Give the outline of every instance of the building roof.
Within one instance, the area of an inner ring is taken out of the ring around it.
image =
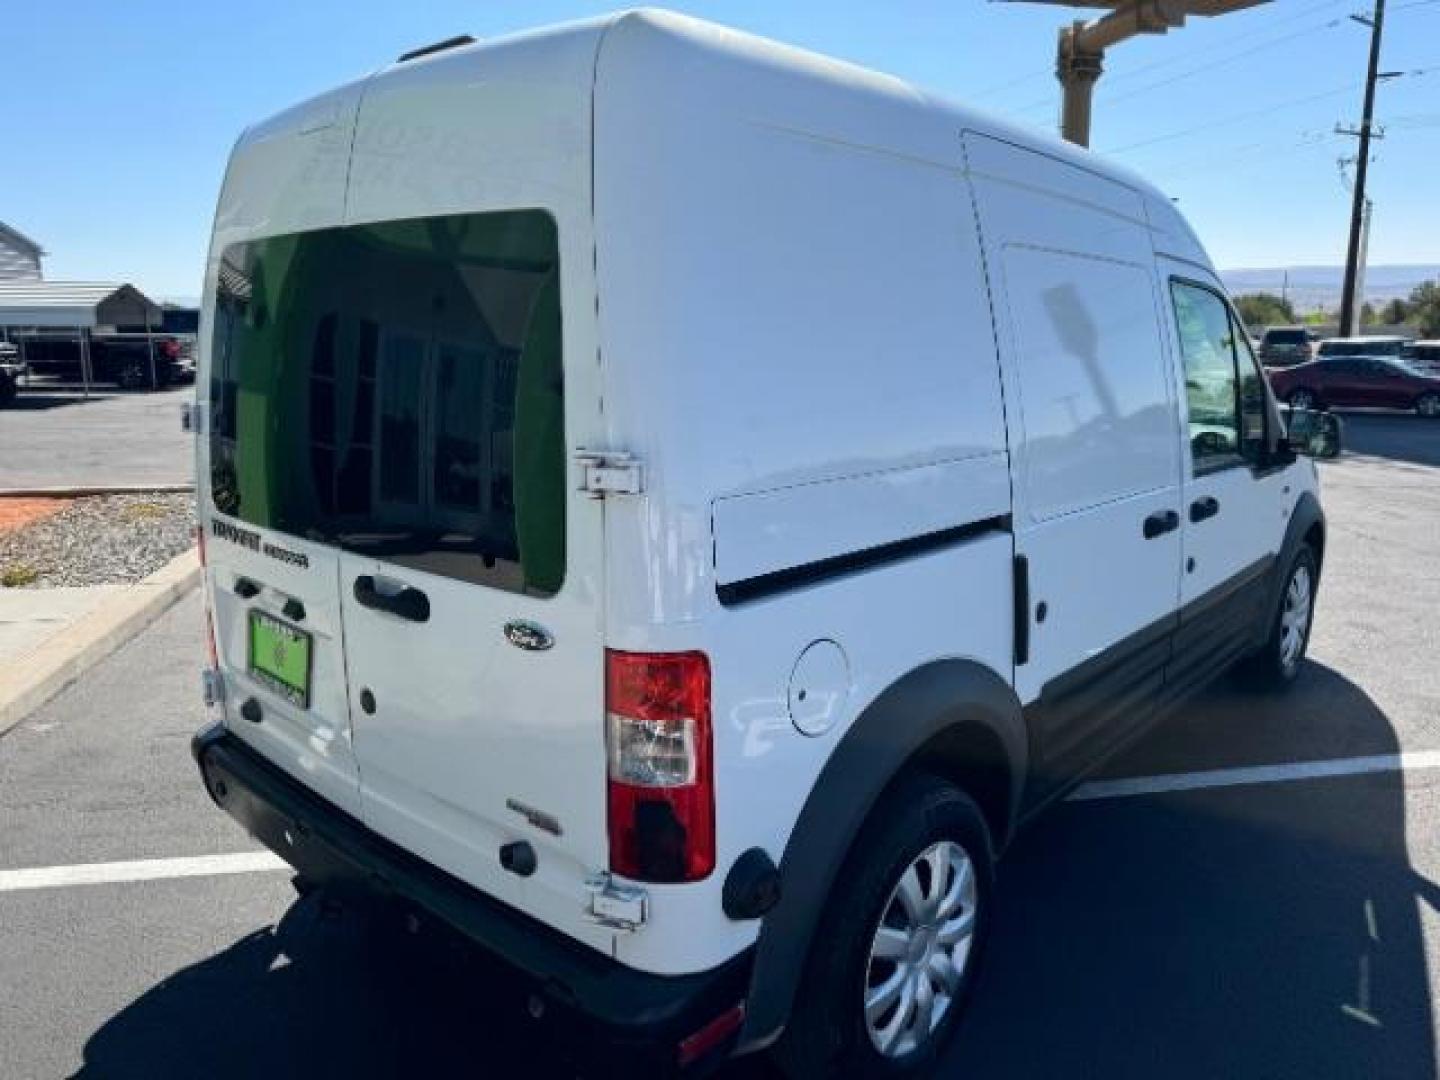
[[[12,226],[0,220],[0,233],[7,237],[20,246],[30,249],[37,257],[47,254],[39,243]]]
[[[18,327],[85,328],[100,325],[124,325],[135,326],[161,323],[162,313],[159,306],[132,286],[124,283],[70,282],[42,280],[0,280],[0,325]]]

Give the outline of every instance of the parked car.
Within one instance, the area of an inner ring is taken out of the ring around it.
[[[1330,355],[1293,367],[1271,370],[1268,374],[1274,393],[1294,407],[1301,409],[1322,409],[1334,407],[1377,407],[1412,410],[1426,417],[1440,416],[1440,371],[1407,362],[1397,357]]]
[[[16,396],[18,388],[18,380],[26,371],[26,367],[21,359],[17,346],[8,342],[0,342],[0,407],[10,404]]]
[[[1440,340],[1416,340],[1406,344],[1402,353],[1402,358],[1414,366],[1426,369],[1440,369]]]
[[[92,382],[113,384],[125,389],[146,389],[152,386],[152,354],[154,363],[154,385],[158,388],[183,380],[181,345],[174,337],[155,335],[152,346],[148,335],[131,333],[100,333],[92,336],[89,344],[90,376]],[[31,373],[79,381],[84,377],[82,345],[73,334],[36,334],[20,338]]]
[[[1345,337],[1330,338],[1321,340],[1316,351],[1316,357],[1364,356],[1369,357],[1401,357],[1408,342],[1405,337],[1388,335]]]
[[[649,1076],[767,1047],[795,1075],[918,1075],[955,1030],[998,911],[993,869],[1017,828],[1191,692],[1240,662],[1258,682],[1284,687],[1300,670],[1327,541],[1313,462],[1299,457],[1212,264],[1166,194],[1091,155],[845,65],[669,13],[639,12],[428,53],[249,127],[226,169],[210,256],[199,471],[213,719],[193,747],[213,801],[298,869],[302,887],[382,888],[510,962],[507,988],[562,1046],[603,1044]],[[316,124],[428,133],[391,184],[385,140],[333,138],[346,162],[312,170]],[[1337,420],[1305,412],[1307,449],[1338,452]]]
[[[1303,327],[1272,327],[1265,331],[1258,346],[1259,358],[1265,366],[1286,366],[1307,361],[1313,357],[1315,336],[1311,331]]]

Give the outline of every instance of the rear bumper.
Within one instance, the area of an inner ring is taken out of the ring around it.
[[[561,1052],[591,1064],[639,1066],[661,1074],[674,1071],[680,1042],[745,998],[752,958],[749,951],[709,972],[682,976],[661,976],[634,970],[505,905],[387,841],[274,766],[217,724],[197,733],[191,746],[210,797],[260,841],[315,883],[342,889],[357,889],[407,902],[450,926],[514,970],[517,995],[536,996],[545,1004],[540,1025]],[[716,1061],[729,1047],[718,1047]]]

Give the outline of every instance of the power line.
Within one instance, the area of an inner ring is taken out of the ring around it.
[[[1337,17],[1321,25],[1304,29],[1256,44],[1251,47],[1168,77],[1108,98],[1106,104],[1111,105],[1174,83],[1247,58],[1256,53],[1310,34],[1320,30],[1331,29],[1340,25],[1343,20]]]
[[[1102,151],[1106,154],[1122,154],[1158,143],[1180,138],[1197,132],[1227,125],[1237,121],[1263,116],[1275,111],[1335,96],[1352,91],[1359,83],[1351,82],[1339,87],[1315,94],[1274,103],[1264,107],[1227,115],[1200,124]]]
[[[1226,125],[1238,121],[1265,115],[1279,109],[1289,108],[1345,93],[1365,84],[1361,82],[1353,82],[1312,95],[1275,102],[1263,107],[1219,117],[1201,124],[1166,133],[1132,143],[1102,151],[1107,154],[1118,154],[1125,153],[1157,143],[1173,140],[1196,132]],[[1432,65],[1406,71],[1406,76],[1426,76],[1440,70],[1440,66]]]
[[[1260,42],[1238,54],[1230,54],[1210,63],[1108,99],[1113,102],[1136,96],[1151,89],[1177,81],[1302,36],[1338,25],[1343,20],[1336,18],[1314,26]],[[1254,40],[1254,32],[1246,35],[1236,35],[1200,48],[1160,59],[1134,69],[1112,73],[1107,76],[1107,85],[1135,77],[1144,73],[1186,62],[1215,51],[1230,50],[1237,42]],[[1311,9],[1271,22],[1268,29],[1272,30],[1314,17],[1318,13],[1351,0],[1327,0]],[[1055,106],[1052,95],[1005,111],[1021,116]],[[1440,0],[1425,0],[1425,2],[1440,2]]]

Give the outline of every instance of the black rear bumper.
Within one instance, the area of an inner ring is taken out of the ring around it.
[[[516,972],[516,993],[543,1000],[546,1031],[564,1030],[562,1053],[583,1062],[632,1065],[663,1073],[674,1069],[679,1042],[742,1001],[746,993],[752,958],[750,951],[708,972],[682,976],[661,976],[634,970],[503,904],[386,840],[284,773],[217,724],[197,733],[191,746],[210,797],[260,841],[317,885],[356,889],[409,903],[452,927]]]

